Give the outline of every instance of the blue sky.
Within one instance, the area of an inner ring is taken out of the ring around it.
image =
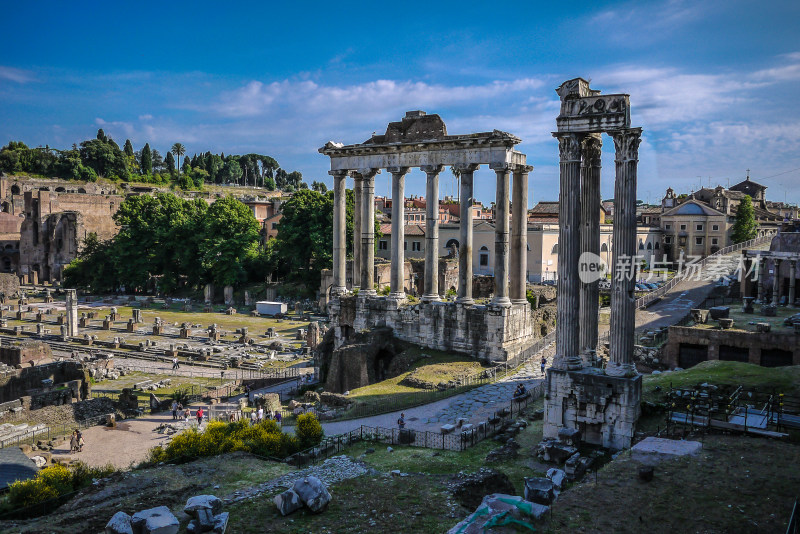
[[[558,198],[558,150],[551,135],[559,109],[555,88],[564,80],[581,75],[605,93],[630,93],[633,124],[645,128],[640,152],[639,198],[656,202],[668,186],[687,192],[702,185],[736,183],[750,169],[752,178],[768,186],[767,198],[800,203],[800,1],[713,1],[565,2],[352,2],[164,3],[20,2],[5,6],[0,43],[0,145],[12,140],[63,147],[93,136],[99,126],[121,143],[129,137],[138,150],[146,141],[163,153],[175,142],[183,142],[189,152],[262,153],[272,155],[287,170],[300,170],[307,181],[328,179],[328,159],[316,152],[326,141],[361,142],[413,108],[441,114],[451,134],[501,129],[523,138],[519,146],[533,166],[530,203]],[[613,194],[613,141],[604,137],[603,197]],[[476,176],[476,196],[486,203],[494,199],[493,172],[482,168]],[[407,177],[407,193],[424,194],[424,174],[417,170]],[[455,187],[447,171],[440,187],[444,195]],[[387,174],[380,177],[377,192],[386,194]]]

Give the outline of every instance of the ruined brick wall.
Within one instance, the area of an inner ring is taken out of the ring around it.
[[[800,345],[797,334],[788,330],[783,332],[775,331],[764,333],[706,329],[672,326],[669,330],[667,342],[662,352],[663,358],[662,363],[670,369],[680,366],[681,344],[707,347],[707,360],[721,360],[720,347],[730,347],[747,350],[748,362],[757,365],[763,365],[762,352],[775,349],[788,351],[792,353],[792,365],[800,365]]]
[[[54,389],[64,389],[57,386],[64,385],[72,391],[76,391],[81,399],[89,398],[89,383],[88,376],[79,362],[71,361],[63,361],[19,369],[13,374],[0,378],[0,403],[7,402],[26,397],[26,403],[30,405],[31,399],[47,392],[43,386],[42,381],[46,379],[52,380]]]
[[[20,288],[19,283],[19,278],[14,274],[0,273],[0,294],[4,294],[9,297],[18,293]]]
[[[0,346],[0,362],[10,366],[24,365],[22,366],[37,365],[44,361],[52,359],[52,352],[50,348],[47,344],[35,341],[25,341],[21,342],[14,342]]]

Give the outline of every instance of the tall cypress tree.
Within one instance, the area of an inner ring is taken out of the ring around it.
[[[153,171],[153,167],[152,152],[148,142],[146,143],[141,153],[141,163],[142,173],[146,175],[150,175]]]
[[[758,233],[758,226],[756,221],[751,197],[746,194],[738,206],[734,224],[732,228],[731,237],[733,244],[744,242],[755,238]]]
[[[126,156],[134,156],[134,150],[132,145],[130,139],[126,139],[123,150]]]
[[[175,159],[171,151],[168,151],[165,158],[165,164],[169,173],[173,174],[176,172]]]

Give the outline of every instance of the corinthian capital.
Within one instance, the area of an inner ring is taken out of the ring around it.
[[[610,133],[614,141],[616,150],[616,161],[638,161],[638,150],[641,140],[642,128],[627,128],[611,132]]]
[[[561,133],[557,132],[552,135],[558,139],[560,159],[562,162],[567,161],[580,161],[581,157],[581,143],[583,136],[579,134],[571,133]]]
[[[582,146],[583,160],[585,165],[590,165],[599,166],[600,162],[602,145],[602,137],[598,134],[592,134],[585,137],[582,142]]]

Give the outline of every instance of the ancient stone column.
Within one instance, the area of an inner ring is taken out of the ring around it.
[[[425,256],[424,293],[422,297],[423,301],[439,301],[438,282],[439,218],[439,195],[438,178],[444,167],[440,165],[426,165],[421,167],[426,174],[426,228],[425,241],[426,245]]]
[[[528,174],[534,168],[531,166],[515,166],[513,176],[511,234],[510,267],[510,296],[513,304],[527,304],[526,294],[527,274],[527,238]]]
[[[600,181],[602,140],[599,134],[585,136],[582,145],[581,192],[581,254],[586,261],[580,265],[583,269],[589,267],[588,261],[599,258],[600,248],[600,225],[599,216],[601,204]],[[579,346],[584,364],[592,364],[592,351],[596,350],[598,339],[599,287],[599,278],[593,281],[587,276],[588,282],[581,280],[580,303],[580,317]]]
[[[374,180],[380,169],[368,169],[358,170],[362,178],[361,226],[361,252],[360,259],[361,279],[359,295],[370,296],[377,294],[374,288],[374,226],[375,222],[374,191]]]
[[[510,178],[511,168],[510,164],[494,164],[490,166],[496,173],[495,231],[495,239],[494,296],[491,303],[495,306],[509,307],[511,303],[509,296],[509,268],[510,264],[509,249],[510,224],[509,217]]]
[[[404,228],[405,224],[404,217],[404,178],[409,169],[408,167],[391,167],[387,169],[392,175],[392,215],[391,226],[392,230],[391,241],[391,247],[390,298],[401,300],[406,297],[404,290]]]
[[[362,211],[361,207],[363,194],[362,179],[361,174],[357,173],[353,173],[354,183],[353,191],[354,195],[353,226],[353,252],[352,275],[352,286],[354,289],[360,287],[361,259],[361,242],[362,229],[361,225],[362,215]]]
[[[773,281],[772,304],[773,306],[777,306],[779,304],[781,287],[780,280],[780,267],[782,260],[777,258],[773,258],[774,265],[773,272]]]
[[[65,305],[67,326],[67,336],[73,337],[78,335],[78,306],[77,291],[74,289],[65,289],[66,299]]]
[[[635,374],[636,370],[632,360],[634,345],[635,315],[635,292],[636,218],[637,169],[638,159],[638,148],[641,141],[641,128],[630,128],[612,132],[616,150],[616,171],[614,205],[612,272],[613,276],[611,301],[610,342],[610,360],[606,368],[606,374],[613,376],[630,376]]]
[[[560,164],[559,219],[558,263],[557,268],[557,300],[556,351],[552,367],[560,370],[579,369],[583,366],[579,350],[579,314],[580,282],[578,268],[578,261],[580,254],[580,193],[581,135],[569,133],[553,133],[559,142]]]
[[[788,306],[793,308],[796,306],[794,305],[796,298],[796,274],[797,260],[791,259],[793,260],[789,260],[790,269],[789,270],[789,285]]]
[[[342,294],[346,292],[346,185],[347,170],[333,170],[328,172],[333,176],[334,205],[333,222],[333,282],[331,290],[331,296]]]
[[[757,298],[755,302],[760,304],[764,302],[765,296],[766,260],[766,258],[762,255],[757,256],[758,282],[758,291]]]
[[[460,172],[460,229],[459,252],[459,284],[457,296],[457,302],[466,305],[474,304],[472,297],[472,286],[473,272],[472,259],[473,237],[472,211],[473,193],[473,176],[479,165],[456,165],[456,170]]]

